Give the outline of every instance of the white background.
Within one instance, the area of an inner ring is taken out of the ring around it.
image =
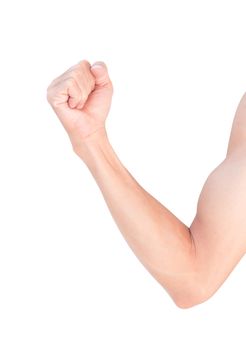
[[[206,302],[190,309],[178,309],[166,292],[143,267],[128,246],[118,230],[107,208],[100,191],[84,163],[74,154],[66,133],[46,100],[46,88],[52,80],[83,58],[91,62],[102,60],[107,64],[114,87],[113,104],[106,124],[111,144],[123,163],[142,186],[159,200],[186,224],[190,225],[194,216],[199,193],[209,173],[224,159],[235,109],[246,88],[246,55],[245,42],[246,26],[244,1],[129,1],[87,1],[54,1],[9,1],[1,4],[0,13],[1,52],[0,77],[1,115],[0,134],[1,170],[0,194],[1,208],[0,233],[0,349],[46,349],[94,349],[142,349],[245,349],[245,258],[241,261],[217,293]]]

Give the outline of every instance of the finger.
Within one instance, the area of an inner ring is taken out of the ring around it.
[[[77,96],[69,98],[69,107],[74,108],[82,109],[90,93],[94,90],[95,86],[95,79],[93,75],[90,70],[91,65],[87,60],[83,60],[72,66],[66,71],[61,75],[54,79],[50,85],[50,87],[53,90],[62,86],[63,82],[66,81],[71,83],[73,78],[80,90],[80,94],[77,93]],[[77,100],[80,98],[80,101]]]
[[[80,101],[76,107],[76,108],[81,109],[84,105],[91,91],[90,86],[83,72],[81,71],[77,71],[75,72],[74,72],[73,76],[80,90]]]
[[[78,108],[76,107],[80,104],[82,97],[81,90],[76,80],[72,78],[69,78],[67,81],[67,87],[68,99],[67,101],[70,108]]]
[[[95,84],[96,86],[100,86],[111,85],[111,81],[109,76],[107,67],[105,63],[101,61],[96,61],[91,67],[90,69],[95,79]]]
[[[72,78],[67,78],[63,80],[58,82],[54,85],[50,86],[47,90],[47,98],[51,105],[55,107],[63,106],[65,104],[63,103],[68,103],[69,107],[74,108],[80,103],[81,97],[80,89],[78,85],[74,79]]]
[[[93,75],[90,70],[91,65],[90,65],[88,61],[84,60],[79,62],[79,68],[75,71],[75,75],[74,76],[81,90],[82,97],[81,102],[78,108],[82,108],[88,97],[95,87],[95,79]]]
[[[77,64],[73,66],[65,72],[52,83],[55,84],[59,84],[61,80],[71,78],[73,78],[76,82],[80,89],[81,96],[80,103],[76,105],[76,108],[81,109],[82,109],[90,93],[94,90],[95,84],[95,79],[91,72],[90,71],[90,64],[88,61],[84,60],[82,61],[81,61]]]

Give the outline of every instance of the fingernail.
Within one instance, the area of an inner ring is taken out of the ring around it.
[[[100,64],[95,64],[91,66],[91,69],[98,68],[102,68],[102,65]]]
[[[93,68],[96,67],[94,68],[100,67],[101,68],[105,67],[105,63],[101,61],[99,61],[95,62],[94,64],[92,64],[91,68]]]

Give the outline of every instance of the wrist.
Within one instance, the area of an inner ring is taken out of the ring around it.
[[[98,130],[89,135],[78,143],[76,147],[73,147],[74,151],[79,158],[83,160],[83,161],[91,172],[93,176],[97,179],[108,171],[110,170],[119,175],[124,173],[128,177],[129,175],[127,170],[121,162],[109,141],[107,133],[105,127],[100,127]]]
[[[85,137],[81,138],[75,142],[72,141],[73,150],[82,160],[86,161],[87,158],[92,154],[93,150],[95,150],[98,148],[103,148],[105,144],[109,143],[108,142],[108,137],[106,129],[104,125]]]

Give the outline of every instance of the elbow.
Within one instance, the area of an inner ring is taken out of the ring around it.
[[[178,301],[174,300],[175,305],[179,308],[182,309],[186,309],[191,308],[200,304],[204,302],[207,299],[196,299],[192,300],[184,300],[180,302],[181,301]]]
[[[202,287],[198,287],[193,289],[189,291],[182,291],[179,295],[172,298],[176,306],[181,309],[185,309],[192,308],[207,301],[211,296],[207,291],[206,289]]]

